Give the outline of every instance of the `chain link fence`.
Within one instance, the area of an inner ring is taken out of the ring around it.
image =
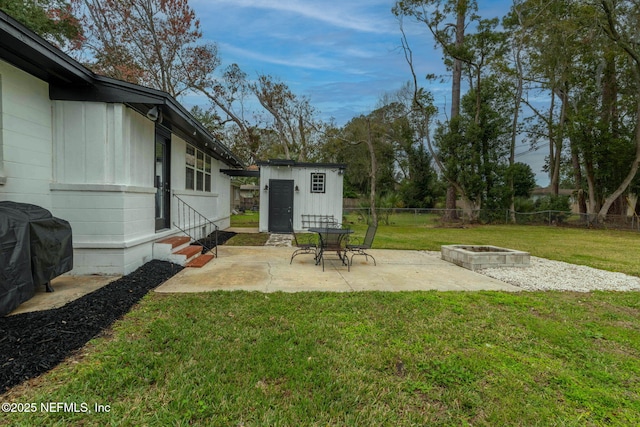
[[[401,208],[377,208],[378,224],[387,225],[426,227],[451,226],[469,224],[506,224],[568,226],[587,228],[596,228],[640,231],[640,220],[639,216],[608,215],[605,221],[599,222],[596,214],[578,214],[567,211],[549,210],[523,213],[507,210],[482,210]],[[371,208],[345,208],[343,212],[344,216],[343,224],[367,224],[371,222]]]

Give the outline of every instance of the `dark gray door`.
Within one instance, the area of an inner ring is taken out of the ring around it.
[[[269,232],[280,233],[290,232],[290,222],[293,218],[293,196],[294,180],[269,180],[269,217],[268,224]]]
[[[155,215],[156,231],[164,229],[170,228],[170,178],[169,173],[170,169],[169,158],[170,160],[169,151],[170,137],[160,130],[156,130],[155,153],[155,169],[154,186],[156,187],[155,204]]]

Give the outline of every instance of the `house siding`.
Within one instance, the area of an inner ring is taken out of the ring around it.
[[[155,130],[153,122],[121,104],[61,101],[54,101],[55,144],[56,149],[55,166],[55,181],[59,183],[98,184],[114,184],[130,186],[153,187],[153,163]]]
[[[186,190],[186,141],[177,136],[172,135],[171,170],[173,187],[171,192],[179,197],[209,220],[213,222],[221,229],[228,228],[230,223],[229,193],[231,184],[230,178],[219,172],[226,167],[218,160],[212,158],[211,192]],[[172,202],[172,215],[173,221],[177,221],[182,212],[179,212],[178,201],[174,198]]]
[[[50,186],[53,197],[53,210],[56,215],[69,221],[72,227],[75,253],[74,274],[99,273],[105,274],[120,273],[127,274],[151,259],[153,241],[158,238],[155,229],[155,189],[153,185],[153,166],[155,128],[153,123],[138,113],[121,104],[87,102],[55,101],[53,105],[55,154],[54,159],[54,170],[55,182]]]
[[[0,155],[2,179],[0,186],[0,199],[39,205],[47,209],[51,209],[51,201],[49,187],[52,177],[52,166],[51,162],[52,150],[51,143],[52,135],[51,102],[48,97],[48,84],[37,79],[5,62],[0,59],[0,112],[2,116],[0,120],[0,149],[3,153]]]
[[[52,93],[48,83],[1,59],[0,64],[0,200],[34,204],[49,210],[55,216],[69,221],[73,230],[74,268],[71,274],[127,274],[153,258],[153,242],[182,232],[176,227],[156,232],[154,179],[156,124],[136,110],[147,102],[125,92],[123,102],[102,102],[51,100],[49,94],[60,92],[53,97],[64,98],[55,83],[60,75],[50,76],[54,84]],[[185,141],[172,132],[170,145],[171,161],[171,190],[223,229],[229,226],[230,211],[229,204],[230,178],[219,171],[229,166],[223,161],[212,160],[211,192],[185,191]],[[188,139],[192,132],[184,127],[190,116],[170,97],[158,97],[158,92],[139,87],[140,91],[154,103],[168,102],[167,107],[178,114],[166,126]],[[211,148],[219,143],[201,131],[193,142]],[[241,167],[241,162],[231,156],[228,163]],[[171,217],[176,218],[176,203],[173,199]],[[139,91],[126,83],[123,90]]]

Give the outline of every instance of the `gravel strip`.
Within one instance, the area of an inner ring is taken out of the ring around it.
[[[591,267],[544,259],[531,256],[529,267],[511,268],[493,268],[478,270],[478,273],[518,286],[525,290],[536,291],[557,290],[581,292],[587,292],[596,290],[615,291],[640,291],[640,278],[620,273],[601,270]]]
[[[597,290],[614,291],[640,291],[640,278],[620,273],[601,270],[586,266],[577,265],[530,256],[530,266],[526,267],[491,268],[476,270],[476,272],[513,285],[529,291],[548,291],[552,290],[586,292]],[[441,257],[440,252],[430,251],[430,255]]]
[[[606,291],[640,291],[640,278],[621,273],[615,273],[581,265],[577,265],[559,261],[553,261],[542,258],[531,257],[530,267],[500,268],[486,268],[478,271],[478,273],[512,284],[528,291],[563,291],[586,292],[599,290]]]

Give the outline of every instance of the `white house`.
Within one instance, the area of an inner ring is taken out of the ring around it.
[[[343,178],[346,165],[330,163],[305,163],[288,160],[270,160],[266,162],[259,162],[260,170],[260,214],[259,231],[264,232],[291,232],[291,223],[296,231],[305,230],[325,217],[333,217],[337,223],[342,223]]]
[[[4,13],[0,11],[0,199],[33,204],[47,208],[55,216],[69,221],[73,231],[74,263],[73,274],[126,274],[153,258],[153,243],[162,238],[180,234],[187,207],[182,201],[222,228],[228,227],[230,215],[230,177],[220,170],[242,169],[242,161],[216,139],[176,100],[164,92],[96,75]]]

